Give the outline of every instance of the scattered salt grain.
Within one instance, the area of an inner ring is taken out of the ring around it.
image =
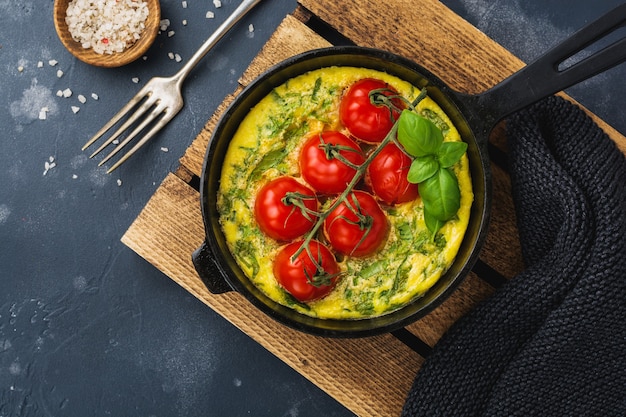
[[[85,96],[81,94],[80,93],[77,97],[78,101],[83,104],[86,103],[87,100]]]
[[[183,26],[186,26],[187,25],[187,21],[185,18],[182,22]]]
[[[220,8],[222,6],[221,1],[222,0],[213,0],[213,3],[216,8]]]
[[[50,66],[56,66],[58,63],[58,61],[54,60],[49,60],[48,63]]]
[[[162,19],[160,22],[160,30],[164,32],[164,31],[168,30],[167,29],[170,25],[170,20],[168,19]]]
[[[78,175],[74,174],[72,175],[72,179],[77,179],[78,177]]]
[[[117,179],[117,185],[120,186],[122,185],[122,183],[121,179]]]
[[[161,147],[161,151],[163,152],[167,152],[170,150],[166,147]]]
[[[72,90],[70,88],[66,88],[62,93],[65,98],[71,97],[72,93]]]
[[[175,57],[173,52],[169,52],[168,55],[169,59],[174,59]]]
[[[91,96],[94,100],[98,100],[99,98],[99,97],[96,93],[92,93]]]
[[[175,35],[175,31],[171,30],[173,31],[169,31],[167,34],[168,37],[173,37]]]
[[[76,106],[71,106],[71,109],[74,114],[78,113],[78,112],[80,109],[80,107]]]
[[[177,55],[176,53],[174,58],[176,62],[180,62],[182,61],[182,57],[178,54]]]
[[[23,72],[24,68],[21,64],[17,69],[18,69],[18,72]]]
[[[63,97],[63,91],[59,90],[57,90],[56,95],[58,97]]]
[[[137,77],[133,77],[131,80],[132,82],[137,84],[138,82],[139,84],[139,78]]]
[[[46,120],[47,118],[47,114],[49,110],[50,109],[46,106],[45,106],[40,109],[39,114],[38,116],[39,120]]]
[[[44,162],[44,170],[43,175],[45,176],[48,172],[50,170],[57,166],[53,156],[50,156],[48,160]]]
[[[64,74],[65,73],[61,70],[57,70],[57,73],[56,74],[58,78],[61,78]]]
[[[213,19],[215,16],[213,12],[211,11],[207,11],[205,17],[208,19]]]
[[[182,3],[181,2],[183,8],[187,8],[187,1],[183,0]]]
[[[254,32],[254,28],[253,24],[249,24],[248,30],[250,33]]]
[[[38,61],[37,66],[38,68],[42,68],[44,65],[42,61]]]

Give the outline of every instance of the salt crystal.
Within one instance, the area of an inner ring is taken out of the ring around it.
[[[254,28],[253,24],[250,24],[248,28],[248,30],[250,33],[254,32]]]
[[[79,177],[75,174],[73,174],[72,177],[72,179],[76,179]]]
[[[176,62],[180,62],[182,61],[182,57],[178,54],[175,54],[175,60]]]
[[[96,93],[92,93],[91,96],[94,100],[98,100],[99,98],[99,97]]]
[[[56,163],[54,161],[54,157],[52,156],[50,156],[48,160],[49,161],[45,161],[44,166],[44,170],[43,175],[45,176],[48,172],[51,169],[55,167],[56,167]]]
[[[167,152],[170,150],[166,147],[161,147],[161,151],[163,152]]]
[[[18,65],[18,72],[23,72],[24,68],[24,67],[20,65],[19,67]]]
[[[186,26],[187,25],[187,21],[185,18],[182,22],[183,26]]]
[[[175,31],[171,30],[173,31],[169,31],[167,35],[169,36],[167,37],[173,37],[175,35]]]
[[[77,98],[79,102],[84,104],[85,102],[86,104],[86,97],[84,95],[80,94],[77,97]]]
[[[221,0],[213,0],[213,3],[216,8],[220,8],[222,4],[221,5]]]
[[[211,19],[215,17],[214,13],[211,11],[207,11],[205,16],[207,19]]]
[[[187,8],[187,1],[182,0],[184,1],[182,1],[182,6],[183,8]]]
[[[57,90],[56,95],[58,97],[63,97],[64,93],[63,95],[63,91],[59,90]]]
[[[38,61],[37,66],[38,68],[42,68],[44,65],[42,61]]]
[[[39,120],[46,120],[47,118],[47,113],[49,110],[50,109],[46,106],[45,106],[40,109],[39,114],[38,116]]]
[[[170,25],[170,20],[168,19],[162,19],[160,22],[160,30],[165,32]]]
[[[71,106],[71,109],[74,114],[76,114],[80,109],[80,107],[76,106]]]
[[[175,58],[174,53],[170,52],[169,51],[168,56],[170,59],[174,59]]]
[[[67,98],[71,96],[72,94],[72,92],[70,88],[65,88],[67,89],[63,90],[62,95],[63,93],[63,97]]]
[[[57,70],[57,73],[56,74],[58,78],[61,78],[63,76],[64,72],[61,70]]]
[[[56,66],[58,63],[58,61],[54,60],[49,60],[48,63],[50,66]]]
[[[117,179],[117,185],[120,186],[122,185],[122,183],[121,179]]]
[[[139,79],[138,77],[134,77],[131,79],[133,83],[139,83]]]

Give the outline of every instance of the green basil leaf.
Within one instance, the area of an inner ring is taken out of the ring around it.
[[[420,184],[418,189],[423,201],[425,211],[429,212],[434,218],[445,222],[455,215],[460,207],[460,191],[457,179],[454,174],[447,169],[439,169],[435,175]]]
[[[438,154],[439,162],[443,168],[447,168],[452,166],[459,161],[462,156],[467,150],[467,143],[463,142],[444,142],[439,149]]]
[[[398,123],[398,141],[410,155],[417,157],[436,154],[443,141],[443,135],[440,129],[431,121],[408,110],[403,110]]]
[[[444,222],[433,217],[428,210],[424,210],[424,217],[425,223],[428,229],[431,233],[433,237],[441,228],[444,224]]]
[[[269,169],[274,167],[284,159],[287,153],[286,149],[280,148],[271,151],[264,155],[257,165],[252,171],[249,176],[249,180],[253,181],[259,179],[263,173]]]
[[[412,183],[417,184],[422,182],[433,176],[439,170],[440,166],[439,162],[436,157],[432,155],[427,155],[429,156],[417,157],[413,160],[409,170],[407,176],[408,181]]]

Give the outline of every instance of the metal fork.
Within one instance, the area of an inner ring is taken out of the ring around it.
[[[91,159],[112,143],[132,126],[136,125],[135,129],[107,155],[97,166],[100,166],[107,162],[148,126],[152,125],[146,134],[125,154],[113,165],[106,172],[111,173],[123,163],[148,141],[180,111],[183,106],[182,85],[189,73],[226,33],[247,13],[262,0],[244,0],[237,8],[202,45],[179,71],[171,77],[154,77],[117,113],[81,148],[85,150],[101,137],[124,117],[137,107],[135,111],[128,118],[90,157]],[[148,112],[149,113],[140,121],[141,117]]]

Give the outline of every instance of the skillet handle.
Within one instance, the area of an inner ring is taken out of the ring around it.
[[[626,3],[615,8],[581,29],[531,63],[489,90],[476,96],[474,105],[485,106],[496,119],[489,121],[494,124],[506,116],[529,105],[620,64],[626,60],[626,34],[619,32],[615,33],[619,27],[626,27]],[[612,34],[619,35],[617,40],[600,50],[570,65],[566,61],[582,51],[587,47],[602,40],[607,41]]]
[[[214,294],[220,294],[234,290],[227,282],[225,278],[225,274],[216,262],[212,251],[205,241],[202,243],[200,247],[193,252],[192,257],[193,264],[201,279],[209,291]]]

